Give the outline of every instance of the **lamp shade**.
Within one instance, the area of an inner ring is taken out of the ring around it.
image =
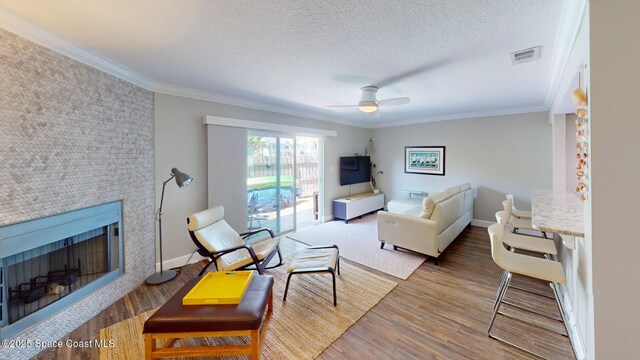
[[[185,187],[193,181],[192,177],[187,174],[180,171],[176,168],[172,168],[171,172],[175,177],[176,182],[179,188],[183,188]]]

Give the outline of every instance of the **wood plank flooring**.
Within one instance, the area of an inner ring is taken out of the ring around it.
[[[320,355],[320,360],[372,359],[533,359],[537,358],[516,348],[489,338],[486,332],[501,272],[491,259],[488,235],[485,228],[470,226],[450,245],[438,267],[430,260],[421,265],[407,280],[402,280],[368,268],[371,272],[398,282],[398,286],[357,322],[341,337]],[[98,340],[100,329],[161,305],[187,281],[196,276],[203,265],[199,263],[185,266],[177,280],[158,286],[148,286],[143,284],[66,336],[62,340]],[[552,359],[573,359],[569,338],[499,315],[494,326],[494,332]],[[511,288],[506,295],[509,300],[557,316],[558,312],[554,300],[528,294]],[[98,359],[98,348],[69,349],[47,349],[34,359]],[[530,323],[540,323],[563,332],[563,324],[504,305],[503,312],[524,317]],[[515,276],[513,284],[552,295],[547,284]],[[280,245],[285,257],[305,246],[283,236]]]

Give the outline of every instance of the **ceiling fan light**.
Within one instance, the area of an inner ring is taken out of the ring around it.
[[[366,104],[361,104],[358,106],[360,111],[367,113],[369,113],[374,112],[378,110],[378,108],[377,104],[373,103],[364,103]]]

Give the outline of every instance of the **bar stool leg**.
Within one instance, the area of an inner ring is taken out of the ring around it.
[[[496,307],[498,302],[499,296],[502,291],[503,285],[504,287],[504,283],[506,280],[508,271],[504,270],[502,276],[501,280],[496,293],[496,298],[493,305],[493,310]]]
[[[508,288],[512,277],[512,273],[511,272],[507,272],[507,277],[504,283],[500,293],[497,299],[497,303],[494,307],[494,312],[493,312],[489,327],[487,331],[488,335],[493,338],[491,334],[491,329],[499,310],[500,306]]]

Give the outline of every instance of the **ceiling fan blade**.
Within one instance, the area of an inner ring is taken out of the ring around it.
[[[360,105],[325,105],[328,107],[357,107]]]
[[[383,79],[373,85],[379,88],[385,87],[400,81],[406,78],[412,77],[420,74],[424,72],[434,70],[441,67],[446,66],[454,62],[448,58],[432,62],[393,76]]]
[[[410,98],[408,97],[400,97],[398,98],[394,98],[384,99],[377,102],[378,106],[380,107],[393,106],[406,104],[410,102]]]

